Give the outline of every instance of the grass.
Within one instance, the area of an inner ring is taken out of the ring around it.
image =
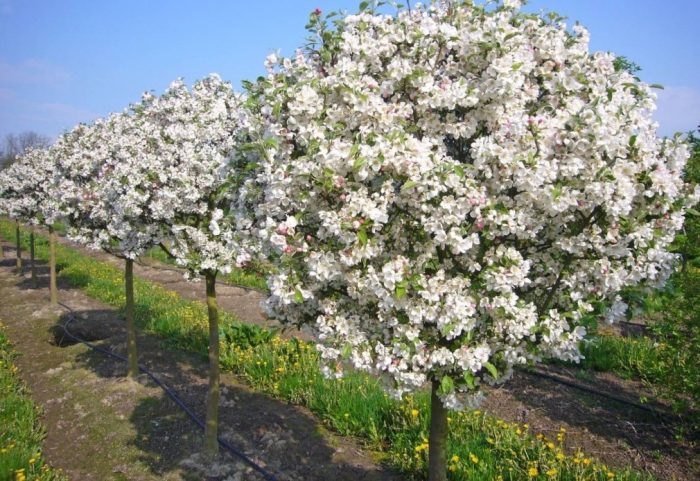
[[[665,374],[669,369],[659,347],[659,343],[648,337],[643,336],[625,337],[613,334],[598,334],[582,347],[585,358],[581,363],[581,367],[606,372],[613,372],[626,379],[640,379],[652,383],[662,382]]]
[[[676,412],[687,415],[688,425],[700,430],[700,268],[689,263],[685,271],[675,273],[663,290],[645,294],[632,291],[627,293],[627,301],[636,307],[639,315],[646,319],[647,331],[644,336],[624,337],[612,334],[594,336],[591,342],[583,346],[583,352],[586,357],[582,364],[585,368],[616,373],[622,377],[641,380],[655,391],[658,396],[669,401]]]
[[[19,378],[17,367],[12,363],[17,355],[4,333],[0,323],[0,481],[40,480],[45,481],[66,479],[60,472],[52,469],[45,462],[41,453],[41,446],[44,435],[44,430],[38,420],[39,412],[37,408],[33,403],[26,387]]]
[[[284,340],[261,328],[243,324],[227,313],[221,319],[221,364],[223,369],[232,371],[254,388],[289,402],[306,406],[328,426],[341,434],[362,437],[369,447],[380,452],[383,459],[411,479],[425,479],[427,467],[429,420],[429,396],[425,391],[398,401],[386,396],[377,379],[362,373],[351,373],[339,381],[326,379],[320,374],[318,355],[311,344],[298,340]],[[527,479],[579,481],[615,479],[629,481],[651,480],[651,476],[629,469],[613,471],[583,454],[564,449],[566,432],[560,431],[554,440],[530,433],[527,425],[510,424],[477,411],[450,414],[449,480],[516,480]],[[144,331],[158,335],[177,346],[205,356],[207,348],[207,314],[204,304],[182,300],[178,295],[152,283],[135,279],[137,323]],[[124,305],[123,274],[117,269],[60,244],[56,249],[62,276],[94,298],[118,308]],[[41,259],[48,257],[46,240],[38,235],[37,256]],[[12,224],[2,221],[0,225],[0,234],[11,239]]]
[[[229,284],[247,287],[262,291],[267,291],[267,286],[264,274],[255,271],[238,268],[233,268],[231,272],[227,274],[219,274],[219,277]],[[147,252],[146,256],[150,258],[169,265],[176,265],[174,260],[160,247],[156,246],[151,249]]]

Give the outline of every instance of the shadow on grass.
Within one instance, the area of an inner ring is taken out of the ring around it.
[[[223,374],[219,434],[235,447],[276,475],[280,479],[355,481],[400,480],[400,476],[358,460],[352,444],[345,446],[345,441],[339,438],[337,446],[333,446],[319,433],[326,431],[313,416],[305,410],[253,391],[240,384],[229,374]],[[195,479],[223,480],[241,473],[229,479],[262,479],[243,464],[240,459],[225,455],[220,463],[203,463],[200,456],[202,437],[199,428],[162,392],[158,395],[139,399],[128,417],[137,433],[133,443],[152,472],[161,476],[178,469]],[[160,338],[139,334],[139,361],[164,382],[200,417],[204,417],[207,386],[207,365],[204,358],[167,346]],[[69,328],[72,333],[91,340],[102,348],[123,355],[125,351],[123,321],[116,309],[78,311]],[[104,378],[119,378],[125,375],[125,364],[92,349],[78,356],[77,362]],[[51,330],[55,344],[62,346],[69,345],[62,327],[70,317],[65,314]],[[137,380],[146,386],[152,382],[142,375]]]
[[[632,405],[563,385],[555,381],[519,371],[514,378],[501,389],[520,401],[526,407],[523,413],[514,413],[520,422],[533,422],[532,418],[542,414],[555,422],[565,423],[580,432],[593,434],[615,444],[628,445],[633,454],[644,462],[646,468],[646,461],[656,461],[663,457],[672,458],[681,464],[698,459],[697,433],[688,430],[679,417],[671,414],[657,414]],[[574,382],[640,404],[640,393],[632,386],[618,380],[598,376],[582,380],[570,379]],[[600,447],[586,446],[587,435],[571,439],[585,451],[594,451]],[[686,440],[678,439],[682,432]]]

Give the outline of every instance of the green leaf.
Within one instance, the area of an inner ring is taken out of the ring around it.
[[[357,171],[361,169],[366,163],[367,162],[366,158],[362,157],[357,157],[353,163],[353,170]]]
[[[361,245],[363,246],[367,244],[368,240],[368,235],[365,227],[363,226],[359,229],[358,234],[358,239]]]
[[[466,371],[463,376],[465,382],[468,388],[474,391],[476,387],[475,378],[474,374],[470,371]]]
[[[303,294],[299,288],[296,288],[295,293],[295,302],[299,304],[304,302]]]
[[[485,362],[483,365],[489,372],[492,376],[493,378],[497,379],[498,377],[498,372],[496,368],[493,364],[489,362]]]
[[[655,89],[664,90],[664,86],[660,84],[656,83],[648,85],[650,88]]]
[[[517,62],[512,65],[512,70],[515,71],[519,70],[523,65],[523,62]]]
[[[700,216],[700,212],[692,208],[688,208],[686,211],[686,214],[688,214],[692,216]]]
[[[359,4],[359,9],[362,13],[362,11],[366,10],[369,5],[369,2],[368,1],[364,1]]]
[[[402,185],[402,190],[408,190],[414,188],[417,184],[415,181],[409,180]]]
[[[439,394],[446,395],[451,394],[454,390],[454,382],[451,377],[447,376],[443,376],[440,382],[440,385],[438,390]]]
[[[399,299],[405,296],[406,294],[408,283],[406,280],[404,280],[396,284],[395,290],[395,294],[398,299]]]

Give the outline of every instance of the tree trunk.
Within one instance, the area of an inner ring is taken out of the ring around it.
[[[32,227],[30,230],[30,268],[32,288],[36,288],[38,284],[37,281],[36,271],[35,264],[35,240],[34,231]]]
[[[16,271],[18,275],[21,275],[22,271],[21,243],[20,242],[20,227],[19,222],[16,222]]]
[[[0,234],[0,260],[3,260],[4,258],[4,253],[3,242],[4,240]]]
[[[218,309],[215,286],[216,284],[216,271],[208,270],[205,276],[209,326],[209,385],[207,399],[207,404],[205,430],[205,453],[212,456],[217,455],[219,447],[218,442],[218,407],[220,394],[219,379],[219,340]]]
[[[433,380],[432,384],[431,403],[431,421],[429,437],[429,472],[428,481],[447,481],[447,449],[448,423],[447,419],[448,411],[443,405],[437,394],[440,384],[438,380]]]
[[[134,378],[139,374],[137,354],[136,336],[134,316],[134,294],[133,271],[133,260],[128,258],[125,261],[125,280],[126,302],[126,320],[127,342],[127,362],[128,360],[127,377]]]
[[[56,241],[56,235],[53,226],[49,226],[49,236],[50,244],[49,248],[50,252],[49,264],[50,276],[50,281],[49,285],[50,289],[50,301],[53,306],[58,304],[57,290],[56,267],[56,251],[55,247]]]

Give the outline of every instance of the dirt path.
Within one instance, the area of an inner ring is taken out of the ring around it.
[[[561,426],[567,430],[566,445],[572,452],[579,448],[613,467],[643,469],[664,480],[700,480],[700,452],[693,442],[683,440],[679,434],[681,427],[675,418],[655,415],[647,411],[591,394],[554,382],[522,373],[501,388],[491,390],[482,409],[509,422],[529,423],[531,433],[542,433],[553,439]],[[220,284],[217,288],[220,306],[236,315],[243,321],[269,327],[275,323],[265,318],[260,308],[263,295],[257,292]],[[203,284],[186,282],[178,270],[149,259],[149,265],[137,265],[134,270],[138,276],[163,285],[190,300],[204,301]],[[638,403],[640,396],[649,394],[641,384],[604,373],[587,373],[586,385]],[[123,269],[121,261],[107,254],[86,249],[62,239],[64,243],[98,259]],[[180,379],[182,373],[176,373],[171,380],[187,392],[190,382],[198,383],[190,379]],[[557,374],[579,383],[576,374],[555,368]],[[97,337],[117,336],[121,331],[121,323],[114,321],[115,333],[102,334]],[[289,430],[296,436],[302,435],[294,430],[304,427],[302,423]],[[88,319],[95,319],[99,313],[85,312]],[[145,345],[141,352],[158,351]],[[15,255],[8,245],[6,256]],[[356,475],[347,479],[370,479]],[[204,400],[202,384],[199,399]],[[93,329],[86,325],[86,334]],[[260,422],[260,418],[254,418],[253,423]],[[255,424],[248,429],[255,430]]]
[[[219,464],[203,463],[197,454],[201,447],[201,436],[198,430],[157,387],[143,377],[137,382],[125,380],[125,366],[80,344],[75,345],[67,341],[60,326],[66,321],[66,310],[49,308],[45,266],[40,266],[40,289],[30,289],[28,276],[18,277],[12,271],[14,253],[6,242],[6,258],[0,262],[0,318],[10,339],[22,355],[17,361],[22,377],[32,390],[34,399],[44,410],[43,421],[47,428],[44,450],[48,461],[68,474],[69,478],[82,481],[121,480],[210,480],[241,481],[262,479],[238,460],[225,456]],[[220,423],[221,435],[261,465],[271,470],[281,480],[397,481],[402,478],[377,465],[355,440],[336,436],[326,431],[317,419],[305,409],[289,405],[256,392],[239,383],[230,375],[223,375]],[[169,385],[202,417],[204,410],[207,365],[198,357],[165,347],[156,337],[139,335],[140,361]],[[123,353],[125,349],[123,322],[114,309],[88,298],[80,291],[63,284],[60,291],[61,300],[76,310],[77,318],[71,329],[104,348]]]

